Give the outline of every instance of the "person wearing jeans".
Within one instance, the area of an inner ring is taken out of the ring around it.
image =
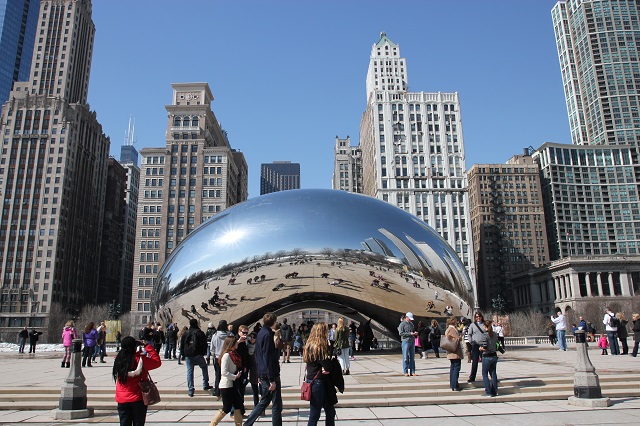
[[[208,369],[204,355],[196,355],[198,356],[185,357],[187,370],[187,380],[188,392],[189,396],[193,396],[195,391],[194,380],[194,369],[196,365],[201,368],[203,379],[203,389],[208,390],[212,388],[209,384],[209,380]]]
[[[416,376],[415,357],[415,338],[417,335],[412,322],[414,319],[412,312],[407,312],[403,320],[398,327],[399,335],[401,339],[403,362],[403,372],[405,376]]]
[[[482,373],[485,390],[485,396],[493,397],[497,396],[498,382],[496,370],[498,359],[496,350],[498,341],[498,334],[493,331],[492,322],[491,320],[486,320],[484,326],[486,331],[485,335],[485,341],[480,348],[480,351],[482,355]]]
[[[474,321],[468,326],[468,337],[471,344],[471,360],[472,364],[470,373],[467,382],[470,383],[474,382],[476,378],[480,354],[479,348],[484,340],[484,318],[481,312],[477,311],[474,316]]]
[[[260,389],[261,399],[249,415],[244,424],[246,426],[251,426],[271,403],[272,421],[273,426],[282,426],[282,412],[283,406],[282,401],[280,372],[279,353],[275,346],[274,335],[274,331],[276,324],[277,316],[271,312],[266,312],[263,317],[263,326],[258,333],[254,353],[256,361],[256,367]]]
[[[458,382],[461,368],[461,361],[463,357],[462,347],[460,341],[460,336],[456,327],[458,322],[456,317],[451,316],[446,320],[447,328],[444,335],[444,339],[458,339],[458,344],[454,352],[447,352],[447,357],[450,362],[450,387],[452,391],[460,391],[461,389]]]
[[[559,350],[563,351],[567,351],[566,334],[566,321],[565,317],[560,309],[557,309],[556,314],[558,316],[551,316],[551,321],[555,324],[556,330],[557,340],[558,342]]]
[[[189,397],[193,397],[195,392],[194,379],[194,368],[197,364],[201,369],[203,378],[203,390],[208,390],[213,388],[209,384],[208,367],[204,356],[206,353],[206,336],[198,326],[198,321],[192,318],[190,321],[190,328],[181,336],[181,347],[185,348],[186,342],[190,339],[192,335],[195,336],[195,348],[186,347],[187,351],[184,352],[187,369],[187,379],[188,393]],[[189,352],[193,350],[194,352]]]
[[[606,313],[604,314],[603,323],[604,324],[611,352],[611,355],[620,355],[620,350],[618,342],[617,326],[613,325],[612,319],[616,316],[608,306],[606,309]]]

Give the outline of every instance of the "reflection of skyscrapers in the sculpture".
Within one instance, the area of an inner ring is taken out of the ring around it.
[[[460,103],[457,93],[443,93],[409,92],[406,60],[400,56],[399,46],[382,33],[380,39],[372,48],[366,85],[367,105],[360,125],[360,146],[362,161],[362,192],[397,206],[415,215],[433,227],[453,248],[474,280],[475,262],[470,250],[472,233],[469,215],[464,146],[461,124]]]
[[[40,0],[5,0],[0,2],[0,106],[7,101],[14,82],[28,80],[30,69],[38,19]]]
[[[260,195],[281,191],[293,189],[300,189],[300,164],[287,161],[275,161],[272,163],[265,163],[261,165],[260,184]]]
[[[37,34],[29,78],[22,82],[16,82],[7,102],[3,105],[0,127],[7,150],[1,154],[0,180],[3,184],[4,213],[12,228],[0,232],[0,250],[3,291],[11,289],[12,295],[0,302],[0,322],[12,326],[43,327],[48,315],[56,305],[75,315],[84,304],[96,303],[109,148],[110,144],[87,101],[95,29],[91,15],[91,2],[70,0],[43,1],[38,13],[45,18],[38,20]]]
[[[131,309],[136,315],[135,321],[142,324],[150,319],[150,296],[160,268],[171,253],[198,225],[234,204],[244,201],[248,198],[247,185],[248,168],[243,154],[231,147],[227,135],[218,122],[211,108],[213,96],[208,83],[173,83],[172,103],[166,106],[168,117],[165,147],[145,148],[141,151],[142,160],[137,222],[133,285]]]
[[[351,145],[349,136],[345,139],[341,139],[336,136],[336,141],[334,149],[334,169],[332,183],[332,188],[357,193],[362,193],[362,160],[360,147]]]
[[[375,253],[379,254],[386,257],[390,256],[394,256],[392,251],[384,242],[377,238],[369,238],[362,242],[361,244],[365,250]]]

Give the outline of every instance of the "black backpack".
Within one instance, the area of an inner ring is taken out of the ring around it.
[[[618,317],[614,315],[610,315],[610,325],[611,327],[615,327],[617,328],[621,326],[621,323]]]
[[[198,355],[198,347],[196,333],[190,330],[185,334],[184,344],[182,350],[183,355],[186,357],[190,357]]]

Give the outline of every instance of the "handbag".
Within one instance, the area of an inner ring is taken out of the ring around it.
[[[306,401],[311,401],[312,392],[312,388],[313,382],[317,379],[319,375],[322,370],[320,370],[315,376],[310,383],[305,379],[302,384],[301,389],[301,394],[300,399]],[[305,377],[306,375],[306,368],[305,370]]]
[[[496,341],[496,349],[502,354],[504,354],[506,351],[503,345],[498,341],[497,343]]]
[[[142,393],[143,401],[146,406],[153,405],[161,401],[160,395],[155,383],[152,380],[149,373],[147,373],[147,379],[142,379],[139,383]]]
[[[414,346],[417,347],[421,347],[421,345],[420,340],[418,336],[416,336],[414,342]]]
[[[342,349],[340,348],[335,348],[334,351],[334,355],[336,356],[340,356],[342,353]]]
[[[447,338],[445,335],[445,338],[441,340],[441,342],[440,347],[449,353],[452,353],[457,351],[460,340],[459,336],[452,338],[454,339]]]

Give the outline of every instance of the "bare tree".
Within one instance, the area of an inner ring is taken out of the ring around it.
[[[512,336],[543,336],[547,334],[547,325],[549,318],[543,314],[532,309],[525,310],[521,310],[513,312],[509,314],[509,322]]]
[[[98,323],[109,318],[109,304],[107,303],[102,305],[86,305],[83,307],[76,323],[77,329],[83,329],[84,325],[90,322]]]
[[[65,308],[60,304],[56,302],[51,305],[45,329],[40,341],[44,343],[61,343],[61,338],[62,330],[66,322],[71,319]]]

